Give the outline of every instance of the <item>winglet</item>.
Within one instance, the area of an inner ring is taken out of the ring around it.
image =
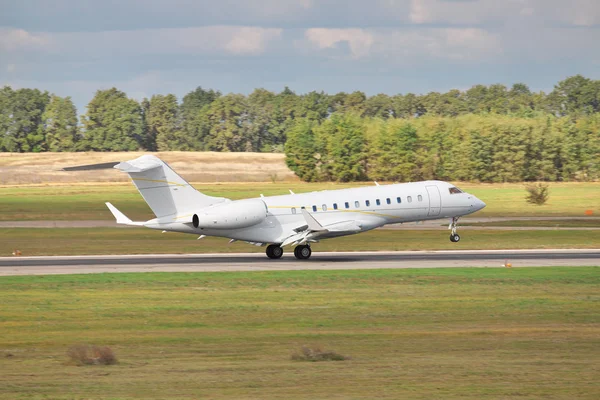
[[[307,223],[308,227],[309,230],[317,232],[321,231],[325,231],[328,229],[326,229],[309,213],[306,209],[302,208],[301,211]]]
[[[133,221],[127,217],[109,202],[105,203],[115,218],[117,223],[117,224],[136,225],[140,225],[144,224],[142,223],[133,222]]]

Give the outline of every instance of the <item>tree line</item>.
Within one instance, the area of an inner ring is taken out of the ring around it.
[[[7,86],[0,90],[0,152],[173,150],[192,151],[241,151],[286,152],[288,164],[303,180],[351,180],[371,178],[390,180],[406,180],[431,177],[490,181],[540,179],[594,179],[596,169],[588,166],[584,154],[592,150],[572,150],[580,155],[566,157],[568,149],[549,148],[551,141],[568,142],[579,148],[595,149],[598,134],[597,115],[600,111],[600,82],[577,75],[558,82],[551,93],[533,92],[525,84],[519,83],[509,88],[503,85],[477,85],[465,91],[453,90],[443,93],[384,95],[367,96],[362,92],[328,94],[320,92],[297,94],[287,88],[278,93],[259,88],[249,95],[227,94],[199,87],[185,95],[180,102],[174,94],[156,95],[138,102],[116,88],[98,91],[87,106],[87,112],[79,117],[70,97],[61,97],[35,89],[13,89]],[[508,174],[497,168],[487,173],[473,171],[489,162],[499,165],[510,157],[500,155],[514,150],[528,159],[532,153],[531,148],[536,148],[547,169],[551,162],[560,173],[535,175],[536,162],[527,161],[527,166]],[[302,172],[313,164],[316,168],[306,173]],[[514,141],[521,141],[517,147],[512,146]],[[587,133],[579,129],[593,129]],[[446,161],[450,157],[455,164]]]
[[[404,182],[433,179],[488,182],[547,181],[584,181],[600,179],[600,113],[578,118],[558,117],[548,114],[528,118],[490,114],[478,115],[472,114],[455,117],[431,116],[409,119],[362,118],[352,114],[336,114],[321,123],[299,119],[289,131],[285,148],[287,165],[304,181],[347,181],[376,180]]]

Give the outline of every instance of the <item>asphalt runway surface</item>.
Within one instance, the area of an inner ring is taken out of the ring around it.
[[[214,272],[237,271],[316,270],[357,269],[402,268],[494,267],[506,267],[509,263],[512,268],[525,267],[560,266],[600,266],[600,248],[590,250],[506,250],[484,251],[413,251],[391,252],[314,252],[310,260],[298,260],[288,251],[281,260],[271,260],[261,253],[160,255],[83,256],[35,257],[0,257],[0,276],[23,275],[80,274],[115,272]]]
[[[545,227],[529,226],[513,227],[502,226],[498,227],[493,226],[493,222],[518,221],[554,221],[558,224],[562,221],[575,221],[579,220],[586,221],[600,221],[600,217],[591,217],[586,217],[465,217],[460,219],[459,226],[459,230],[488,230],[492,229],[497,230],[600,230],[600,227],[555,227],[551,226]],[[132,227],[123,225],[118,225],[113,219],[107,220],[53,221],[49,220],[39,221],[0,221],[0,228],[98,228],[117,227],[127,229],[132,229]],[[399,224],[392,224],[379,228],[389,230],[446,230],[448,226],[448,219],[440,219],[438,220],[432,220]],[[460,224],[471,224],[474,223],[486,223],[490,226],[463,226]]]

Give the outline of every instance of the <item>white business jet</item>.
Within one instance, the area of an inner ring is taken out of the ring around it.
[[[451,242],[458,242],[457,223],[459,217],[473,213],[485,207],[484,202],[449,183],[441,181],[432,181],[374,186],[297,194],[263,197],[239,200],[208,196],[198,191],[176,173],[163,161],[153,155],[145,155],[136,159],[111,166],[128,174],[157,218],[144,222],[133,222],[110,203],[106,203],[119,224],[145,227],[165,231],[179,232],[205,236],[222,237],[266,247],[266,255],[272,259],[280,259],[286,246],[295,246],[294,254],[297,259],[308,259],[312,253],[310,244],[325,239],[361,233],[389,224],[450,218]]]

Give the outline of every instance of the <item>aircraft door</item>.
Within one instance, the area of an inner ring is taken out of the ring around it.
[[[428,193],[429,201],[429,209],[428,216],[436,216],[440,214],[441,210],[441,198],[439,190],[437,186],[425,186]]]

